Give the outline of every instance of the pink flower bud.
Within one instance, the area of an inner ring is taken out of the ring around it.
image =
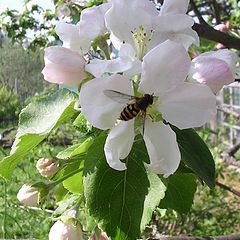
[[[42,72],[45,80],[52,83],[63,84],[70,87],[74,86],[78,86],[81,81],[86,77],[86,73],[84,69],[86,62],[82,55],[78,54],[78,53],[66,48],[59,46],[53,46],[45,49],[45,54],[44,58],[45,62],[45,66]]]
[[[223,44],[219,43],[216,45],[217,50],[218,49],[222,49],[226,48]]]
[[[50,159],[42,158],[38,160],[36,166],[37,169],[42,176],[47,177],[53,176],[58,170],[59,168],[58,162],[56,160],[52,159]]]
[[[225,85],[232,83],[235,79],[235,74],[236,58],[236,54],[226,49],[222,50],[214,51],[201,54],[192,61],[192,65],[188,77],[190,80],[199,82],[199,83],[208,85],[215,94]]]
[[[54,224],[51,228],[49,234],[49,240],[66,240],[64,239],[71,240],[83,240],[82,232],[81,227],[80,225],[75,225],[69,221],[64,221],[58,220],[58,221],[54,223]]]
[[[213,28],[215,29],[222,32],[227,32],[227,31],[229,28],[229,24],[226,24],[222,23],[217,25]]]
[[[37,188],[32,187],[31,184],[24,184],[19,191],[17,195],[17,199],[24,205],[28,206],[35,207],[38,205],[38,196],[39,192]]]

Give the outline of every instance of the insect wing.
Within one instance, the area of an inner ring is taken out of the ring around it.
[[[113,90],[105,90],[103,91],[104,95],[108,97],[114,101],[122,104],[126,104],[130,101],[134,99],[135,101],[135,97],[130,95],[126,94]]]

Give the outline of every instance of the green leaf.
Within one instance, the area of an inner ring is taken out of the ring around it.
[[[73,145],[62,151],[57,154],[59,155],[55,156],[59,159],[66,159],[71,158],[75,156],[80,155],[86,152],[93,142],[93,138],[91,137],[90,137],[87,139],[82,143],[77,144]]]
[[[68,198],[67,198],[59,202],[58,203],[58,208],[54,211],[53,216],[55,217],[59,216],[65,212],[67,210],[72,208],[79,200],[79,195],[75,194],[70,195]]]
[[[72,193],[82,193],[83,191],[83,173],[81,172],[79,172],[63,181],[63,184],[64,188],[65,188]]]
[[[73,123],[73,124],[80,132],[85,133],[90,132],[92,129],[92,125],[89,123],[87,121],[85,117],[82,113],[80,113]]]
[[[54,193],[54,197],[56,201],[57,202],[58,202],[64,199],[68,192],[67,189],[64,188],[61,182],[55,189]]]
[[[100,223],[102,227],[112,239],[118,240],[123,239],[135,239],[140,236],[141,232],[145,229],[146,224],[150,221],[154,210],[164,196],[165,186],[157,175],[147,172],[144,165],[144,161],[149,161],[145,145],[142,140],[135,143],[129,155],[126,160],[127,170],[123,171],[117,171],[109,167],[106,161],[103,149],[106,137],[104,136],[99,136],[89,149],[85,162],[86,174],[84,182],[84,188],[87,206],[90,210],[90,214]]]
[[[0,163],[0,175],[8,180],[12,174],[14,169],[18,163],[20,159],[24,157],[27,153],[41,142],[45,138],[46,138],[51,131],[64,122],[69,119],[77,112],[74,108],[77,98],[76,94],[69,91],[70,90],[62,89],[56,93],[46,98],[42,99],[37,102],[32,103],[28,105],[25,109],[23,109],[20,115],[19,125],[16,137],[9,156],[4,158]]]
[[[209,149],[205,143],[195,131],[194,129],[187,129],[181,130],[173,126],[170,127],[173,129],[177,136],[177,140],[181,153],[182,161],[189,167],[212,189],[215,185],[215,165],[213,157]]]
[[[160,205],[159,207],[169,209],[167,208],[173,209],[180,213],[180,214],[185,213],[187,213],[190,209],[193,203],[194,196],[197,187],[196,178],[193,174],[173,174],[175,175],[171,175],[168,179],[168,182],[167,189],[165,193],[165,197],[161,200]]]

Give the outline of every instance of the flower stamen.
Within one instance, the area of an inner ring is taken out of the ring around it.
[[[137,51],[137,55],[140,60],[142,60],[147,51],[148,45],[148,44],[151,40],[154,32],[153,30],[147,31],[149,32],[144,31],[144,28],[141,24],[138,29],[136,28],[135,28],[131,31],[132,35]]]

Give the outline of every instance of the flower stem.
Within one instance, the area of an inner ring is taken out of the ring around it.
[[[82,171],[83,169],[84,168],[80,168],[78,169],[77,169],[71,172],[60,179],[56,181],[49,184],[48,183],[48,187],[49,191],[51,189],[60,183],[72,176]]]

